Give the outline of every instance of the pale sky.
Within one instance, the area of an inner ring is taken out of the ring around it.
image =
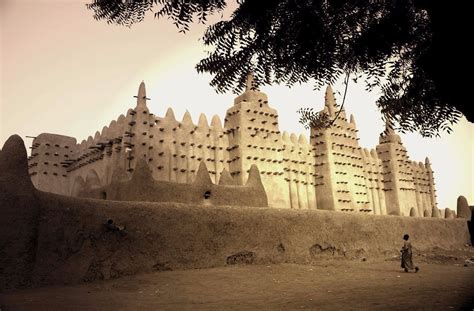
[[[142,79],[146,84],[149,110],[156,115],[163,116],[168,107],[173,107],[178,121],[188,109],[196,123],[200,112],[205,113],[209,121],[215,113],[223,120],[226,110],[233,104],[234,94],[217,94],[209,85],[210,75],[198,75],[194,68],[198,61],[206,56],[205,48],[199,40],[206,27],[202,25],[192,25],[190,32],[184,35],[179,33],[171,22],[166,20],[158,21],[151,16],[143,22],[130,28],[115,26],[93,20],[92,13],[85,8],[87,1],[75,0],[0,0],[0,147],[12,133],[20,135],[28,147],[32,141],[25,136],[36,136],[41,133],[54,133],[75,137],[80,142],[135,106],[135,96]],[[463,118],[455,127],[452,135],[444,134],[438,139],[422,138],[419,134],[400,135],[411,159],[424,162],[426,155],[430,158],[435,176],[439,207],[455,209],[457,196],[464,195],[470,204],[474,205],[474,143],[472,139],[474,132],[474,125]],[[262,91],[268,94],[270,106],[279,110],[280,130],[298,134],[307,132],[298,122],[298,107],[313,107],[318,111],[324,106],[324,90],[314,91],[310,84],[290,88],[281,86],[261,87]],[[345,104],[347,115],[354,114],[359,131],[360,147],[374,148],[383,129],[383,124],[375,104],[378,94],[365,92],[363,84],[350,83]],[[332,87],[337,92],[344,93],[340,83]],[[336,98],[340,104],[343,97],[336,93]],[[218,20],[222,16],[216,16],[213,20]]]

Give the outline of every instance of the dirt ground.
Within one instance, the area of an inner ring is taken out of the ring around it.
[[[447,257],[427,259],[419,256],[414,262],[421,268],[419,273],[403,273],[396,258],[373,261],[322,261],[316,265],[279,264],[275,265],[239,265],[208,269],[179,271],[169,271],[131,276],[107,281],[68,286],[59,286],[5,292],[0,295],[0,311],[13,310],[259,310],[446,310],[474,310],[474,266],[464,266],[462,261]]]

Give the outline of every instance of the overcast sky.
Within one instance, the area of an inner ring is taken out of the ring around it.
[[[186,35],[178,33],[172,23],[166,20],[157,21],[151,16],[143,22],[130,28],[109,25],[93,20],[92,13],[84,8],[87,1],[73,0],[0,0],[0,147],[11,134],[20,134],[28,147],[32,141],[25,136],[36,136],[41,133],[54,133],[76,137],[79,142],[98,131],[129,109],[135,106],[134,96],[142,79],[146,84],[150,112],[162,117],[168,107],[173,107],[177,119],[181,119],[185,111],[189,110],[195,122],[202,111],[209,119],[216,113],[222,120],[226,110],[233,104],[234,94],[218,94],[209,86],[210,76],[197,74],[193,66],[206,55],[205,48],[199,40],[206,26],[194,25]],[[426,155],[430,158],[435,175],[439,207],[455,209],[457,197],[462,194],[467,197],[470,204],[474,204],[474,141],[474,125],[463,118],[451,135],[444,134],[439,139],[426,139],[416,134],[400,135],[411,159],[424,162]],[[314,91],[311,85],[301,85],[290,89],[282,86],[264,87],[260,89],[269,95],[269,105],[279,110],[280,130],[298,134],[307,132],[298,122],[296,110],[300,107],[314,107],[321,110],[324,103],[324,90]],[[374,148],[383,129],[383,124],[375,104],[378,94],[365,92],[363,84],[350,83],[345,104],[347,115],[354,114],[359,131],[361,147]],[[343,88],[339,82],[332,89],[342,94]],[[336,98],[341,102],[342,96],[336,94]],[[229,15],[230,9],[223,16]],[[222,17],[216,16],[214,21]]]

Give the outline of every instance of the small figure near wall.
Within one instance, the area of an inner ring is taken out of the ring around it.
[[[117,225],[116,225],[112,219],[108,219],[104,224],[105,228],[106,226],[107,231],[116,232],[118,232],[122,237],[127,235],[127,231],[125,230],[125,226]]]
[[[409,271],[414,269],[415,273],[419,271],[418,267],[413,265],[412,258],[412,246],[410,242],[407,240],[409,240],[409,236],[410,235],[406,234],[403,236],[404,244],[401,250],[400,249],[401,255],[401,268],[403,268],[405,272],[409,272]]]

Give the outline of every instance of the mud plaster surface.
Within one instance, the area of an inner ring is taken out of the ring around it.
[[[356,215],[313,210],[296,210],[218,206],[195,206],[191,204],[124,202],[74,198],[40,192],[34,189],[26,173],[26,152],[20,137],[12,136],[7,142],[0,154],[0,214],[0,251],[0,288],[9,288],[55,284],[67,284],[105,280],[146,272],[215,267],[244,263],[259,264],[282,263],[313,264],[323,259],[373,258],[397,255],[400,247],[400,238],[406,233],[410,234],[415,249],[424,252],[436,249],[453,251],[462,248],[469,241],[466,219],[411,218],[405,217]],[[115,223],[126,228],[127,235],[107,231],[103,224],[108,219],[113,219]]]

